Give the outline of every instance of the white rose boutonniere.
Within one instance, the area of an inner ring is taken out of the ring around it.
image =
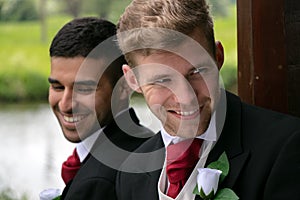
[[[40,196],[40,200],[59,200],[60,198],[61,190],[59,189],[54,189],[50,188],[52,189],[46,189],[42,191],[39,195]]]
[[[222,171],[215,169],[205,168],[201,168],[199,169],[198,170],[197,183],[198,187],[198,191],[199,191],[201,195],[199,195],[204,197],[211,198],[216,194],[218,188],[219,178],[222,173]]]
[[[229,162],[226,153],[224,152],[217,161],[214,162],[208,165],[207,168],[198,168],[197,184],[195,188],[193,193],[199,195],[202,199],[207,200],[237,200],[239,199],[237,195],[231,189],[227,188],[225,188],[218,190],[218,186],[225,178],[228,175],[229,171]]]

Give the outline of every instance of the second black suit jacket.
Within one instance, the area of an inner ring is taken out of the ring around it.
[[[206,163],[206,165],[216,160],[225,151],[229,159],[230,167],[229,173],[223,183],[219,188],[232,188],[241,200],[273,200],[300,199],[300,119],[242,103],[238,97],[227,92],[227,110],[225,123],[220,138],[210,153]],[[158,199],[157,183],[160,175],[161,169],[155,171],[142,173],[132,173],[118,172],[116,191],[119,200],[153,200]],[[159,133],[139,147],[137,152],[152,152],[164,147],[161,135]],[[154,162],[160,162],[162,167],[164,160],[164,155],[160,155]],[[148,165],[150,165],[155,159],[150,159]],[[201,199],[198,195],[195,199]]]
[[[148,129],[139,125],[139,121],[133,109],[129,109],[128,111],[121,114],[111,123],[105,127],[102,133],[100,134],[92,148],[91,152],[84,161],[81,166],[74,179],[67,184],[60,199],[73,200],[113,200],[117,199],[115,193],[115,181],[117,170],[117,164],[111,165],[107,162],[99,159],[106,159],[110,160],[115,158],[113,149],[119,148],[125,151],[131,152],[154,134]],[[123,157],[117,157],[117,162],[121,163],[127,158]],[[106,144],[112,144],[112,148],[106,148]]]

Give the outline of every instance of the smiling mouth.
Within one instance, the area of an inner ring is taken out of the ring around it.
[[[195,109],[197,110],[189,111],[173,111],[177,114],[183,116],[191,116],[200,111],[198,110],[200,109]]]
[[[192,119],[198,116],[199,114],[199,108],[189,111],[183,111],[169,110],[169,112],[174,114],[177,117],[184,119]]]
[[[63,115],[63,118],[66,122],[71,123],[75,123],[80,121],[86,117],[83,115],[74,116],[70,117]]]

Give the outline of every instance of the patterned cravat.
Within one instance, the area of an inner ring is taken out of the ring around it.
[[[68,157],[68,158],[64,163],[63,161],[62,168],[62,173],[61,171],[62,178],[66,184],[71,180],[73,179],[80,167],[81,163],[75,148],[72,155]]]
[[[187,140],[180,142],[176,144],[169,145],[167,148],[167,166],[166,170],[168,179],[170,184],[169,188],[167,192],[167,195],[175,199],[184,185],[188,179],[199,159],[199,153],[201,146],[203,140],[196,138],[192,140]]]

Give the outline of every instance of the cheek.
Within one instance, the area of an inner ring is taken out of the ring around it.
[[[207,90],[207,94],[211,99],[215,99],[216,98],[216,94],[219,90],[219,82],[217,80],[219,79],[213,79],[215,80],[210,79],[208,80],[207,81],[207,86],[208,84]]]
[[[96,110],[99,109],[103,109],[102,104],[102,99],[97,96],[97,94],[93,93],[94,94],[84,95],[79,95],[75,97],[73,97],[73,106],[76,107],[83,109],[87,109],[92,112],[98,111]]]
[[[203,96],[213,98],[213,97],[218,86],[216,79],[212,78],[207,78],[205,79],[201,79],[203,80],[196,81],[191,84],[195,91],[197,91],[198,96],[200,93],[200,97]]]
[[[168,107],[168,104],[173,104],[169,100],[172,94],[170,91],[171,90],[160,88],[161,89],[152,88],[151,89],[145,90],[143,93],[144,96],[148,106],[157,117],[160,118],[163,110]]]
[[[216,72],[209,74],[205,79],[207,85],[209,90],[215,91],[218,87],[219,89],[219,74],[217,70]]]
[[[97,92],[95,96],[94,101],[95,105],[94,103],[95,108],[98,112],[99,109],[100,111],[103,110],[110,110],[111,106],[111,95],[112,95],[110,91],[106,91],[108,92]]]
[[[166,93],[162,92],[165,90],[161,89],[149,88],[144,88],[143,93],[144,96],[146,101],[147,101],[148,105],[152,107],[156,105],[162,105],[165,100],[166,96]]]
[[[48,101],[50,105],[51,106],[53,107],[55,105],[59,102],[60,96],[57,92],[55,92],[50,89],[49,90]]]
[[[106,110],[110,108],[111,106],[111,98],[104,96],[100,96],[98,99],[96,96],[95,101],[95,106],[96,108]]]

